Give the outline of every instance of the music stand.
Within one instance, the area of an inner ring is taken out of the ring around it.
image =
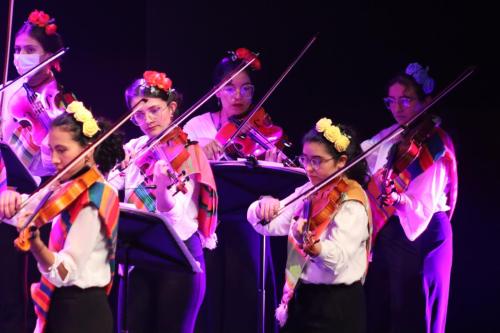
[[[4,162],[7,173],[7,186],[14,187],[17,192],[31,194],[38,188],[38,184],[32,176],[28,169],[24,165],[19,159],[8,144],[4,142],[0,142],[0,152]]]
[[[255,164],[249,164],[245,159],[236,161],[210,161],[220,197],[219,208],[219,218],[223,224],[226,219],[230,220],[238,216],[249,229],[251,228],[246,220],[246,212],[249,205],[261,195],[270,195],[281,199],[292,193],[295,188],[308,181],[304,169],[284,167],[280,163],[264,161],[259,161]],[[259,321],[259,332],[264,333],[266,324],[266,269],[269,263],[266,262],[267,246],[267,237],[259,234],[260,238],[259,274],[258,281],[259,307],[258,311]]]
[[[127,297],[129,266],[132,265],[139,267],[152,269],[173,270],[197,273],[203,272],[184,243],[179,237],[174,230],[161,215],[139,210],[128,204],[120,203],[120,215],[118,231],[118,241],[116,254],[117,262],[124,264],[123,275],[123,293],[119,301],[122,311],[122,323],[121,332],[128,332],[127,317]]]

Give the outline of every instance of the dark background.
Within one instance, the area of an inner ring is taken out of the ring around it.
[[[454,138],[459,165],[459,201],[453,222],[454,234],[454,255],[447,332],[479,331],[486,332],[499,331],[500,298],[498,253],[500,226],[497,215],[499,182],[496,173],[500,167],[496,149],[499,142],[497,125],[493,118],[499,110],[498,54],[492,51],[497,47],[499,26],[495,11],[479,2],[433,1],[353,1],[345,2],[311,1],[169,1],[153,0],[135,1],[32,1],[16,1],[14,13],[14,32],[19,28],[32,9],[41,9],[53,16],[70,51],[64,56],[59,80],[96,113],[115,120],[126,111],[123,98],[123,90],[146,69],[164,70],[184,96],[184,111],[211,88],[212,69],[227,50],[245,47],[260,53],[263,67],[257,78],[257,99],[266,91],[315,33],[319,32],[318,40],[282,83],[264,106],[276,123],[282,126],[295,144],[296,150],[300,148],[300,136],[321,117],[328,116],[336,122],[348,123],[358,129],[361,138],[367,138],[394,122],[382,102],[386,80],[410,62],[417,61],[430,67],[430,74],[436,79],[438,91],[471,65],[478,66],[475,74],[434,107],[443,117],[443,126]],[[0,52],[3,60],[6,26],[7,0],[0,0]],[[130,138],[140,133],[132,125],[124,129]],[[11,64],[8,78],[15,78],[17,74]],[[213,101],[197,114],[214,107]]]

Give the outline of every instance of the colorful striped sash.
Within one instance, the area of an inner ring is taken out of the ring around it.
[[[27,126],[19,125],[14,131],[10,137],[9,144],[14,152],[25,166],[29,170],[34,159],[40,152],[40,147],[33,141],[31,131],[31,127]]]
[[[456,199],[457,187],[456,164],[454,149],[450,138],[442,129],[436,128],[434,132],[425,142],[422,146],[418,156],[404,171],[399,174],[393,174],[393,179],[397,193],[403,193],[407,189],[411,181],[433,165],[439,159],[444,158],[450,175],[450,205],[452,212]],[[376,179],[384,169],[380,169],[375,175],[371,177],[367,190],[369,200],[372,211],[373,223],[373,231],[372,242],[375,242],[377,235],[390,218],[395,212],[394,206],[383,206],[379,199],[382,193],[382,188]]]
[[[107,184],[102,182],[101,178],[65,207],[56,218],[58,221],[54,225],[50,234],[49,249],[56,252],[62,250],[67,236],[80,211],[85,207],[91,205],[95,206],[98,210],[98,214],[101,222],[104,228],[108,251],[108,260],[110,264],[111,279],[106,288],[108,295],[111,290],[115,268],[115,254],[117,237],[119,210],[119,200],[115,191]],[[36,332],[44,332],[50,306],[50,302],[55,286],[51,283],[46,278],[42,277],[41,281],[32,285],[31,290],[32,297],[35,305],[35,312],[38,318]]]

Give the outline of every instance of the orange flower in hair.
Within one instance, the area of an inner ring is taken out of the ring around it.
[[[49,16],[49,15],[42,11],[34,10],[35,11],[31,12],[28,18],[28,22],[41,28],[45,28],[45,31],[47,35],[51,35],[57,32],[57,26],[53,23],[51,23],[55,20]]]
[[[154,71],[145,71],[143,75],[143,77],[147,84],[151,87],[155,87],[159,89],[163,90],[168,93],[172,86],[172,80],[165,75],[167,74],[163,73]]]
[[[229,51],[232,55],[232,60],[234,61],[238,59],[245,60],[243,61],[249,62],[253,59],[255,59],[250,66],[255,70],[260,70],[261,68],[261,64],[256,54],[245,48],[239,48],[235,51]]]

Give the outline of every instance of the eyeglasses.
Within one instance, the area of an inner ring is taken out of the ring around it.
[[[314,170],[318,170],[320,168],[321,164],[328,161],[333,160],[333,158],[325,159],[321,157],[317,156],[316,156],[309,158],[308,156],[304,155],[300,155],[299,157],[298,155],[298,160],[301,165],[304,169],[306,168],[309,163]]]
[[[164,107],[151,107],[145,111],[141,110],[136,111],[130,120],[136,125],[140,125],[144,123],[146,119],[146,113],[147,113],[154,118],[160,117],[159,116],[161,111],[162,111],[166,108]]]
[[[390,110],[393,104],[398,103],[401,107],[406,108],[408,108],[413,100],[415,100],[415,98],[413,97],[400,97],[397,99],[391,97],[387,97],[383,99],[383,100],[385,104],[386,108]]]
[[[239,94],[244,98],[250,98],[253,96],[255,88],[254,85],[250,84],[246,84],[239,87],[240,88],[231,85],[227,85],[222,88],[221,91],[226,94],[230,96],[234,96],[239,90]]]

